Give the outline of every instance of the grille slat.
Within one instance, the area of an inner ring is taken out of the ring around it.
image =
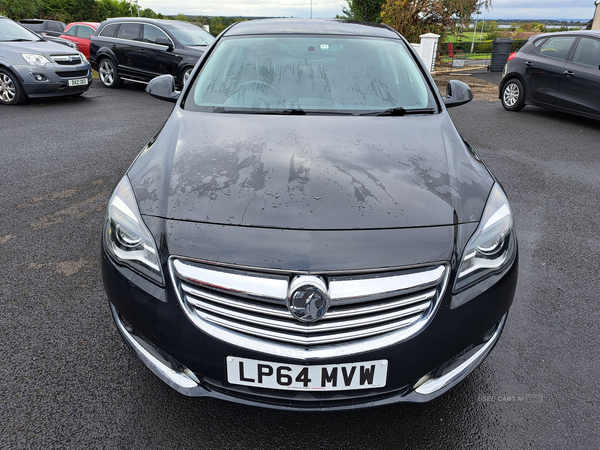
[[[292,333],[297,333],[306,334],[332,332],[339,330],[357,328],[364,328],[372,325],[394,320],[421,313],[430,307],[430,302],[426,302],[409,308],[404,308],[400,310],[376,315],[370,315],[358,319],[350,320],[341,320],[333,322],[320,322],[313,324],[301,324],[294,320],[292,315],[288,313],[288,321],[278,320],[260,316],[255,314],[225,308],[187,296],[186,300],[195,307],[201,310],[219,315],[234,320],[247,323],[251,323],[269,328],[273,328],[283,330],[287,330]],[[232,322],[231,328],[237,331],[241,330]],[[290,337],[288,341],[293,342],[293,335],[289,333]],[[303,344],[303,342],[298,342],[298,344]]]
[[[288,334],[242,324],[217,316],[202,312],[199,314],[211,322],[231,329],[234,328],[239,332],[244,332],[248,334],[260,337],[265,337],[279,341],[298,345],[311,346],[322,345],[341,342],[349,340],[369,337],[407,327],[417,321],[418,317],[411,318],[368,329],[363,329],[350,332],[311,336],[294,336],[293,338]]]
[[[319,277],[327,287],[331,300],[329,309],[321,320],[308,323],[298,321],[288,309],[286,301],[290,284],[300,275],[293,273],[269,273],[263,270],[224,267],[172,257],[170,267],[179,300],[188,318],[199,328],[209,334],[233,344],[276,355],[286,355],[301,359],[309,359],[316,355],[353,354],[381,348],[408,339],[424,327],[436,311],[447,284],[449,269],[447,263],[427,267],[349,275],[310,274],[311,278]]]

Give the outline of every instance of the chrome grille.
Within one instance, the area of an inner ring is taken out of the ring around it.
[[[410,269],[354,275],[320,275],[327,285],[331,301],[329,309],[320,321],[309,323],[300,322],[289,312],[286,303],[290,283],[298,274],[272,273],[228,268],[176,258],[171,258],[171,272],[181,305],[189,318],[198,328],[215,337],[233,344],[272,354],[301,359],[321,358],[329,356],[359,353],[395,344],[411,337],[425,326],[436,310],[446,285],[449,270],[446,264]]]
[[[62,65],[78,65],[83,63],[79,54],[73,54],[71,55],[51,55],[52,60],[57,64]]]

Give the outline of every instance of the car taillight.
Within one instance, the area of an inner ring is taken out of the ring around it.
[[[510,54],[507,60],[508,61],[510,61],[516,57],[517,53],[518,52],[514,52]]]

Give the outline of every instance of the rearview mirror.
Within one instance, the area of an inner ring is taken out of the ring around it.
[[[176,91],[174,77],[168,74],[156,77],[149,82],[146,88],[146,92],[152,96],[161,100],[167,101],[175,103],[179,97],[180,91]]]
[[[459,106],[465,104],[469,102],[473,99],[473,94],[471,89],[466,83],[456,80],[450,80],[447,86],[446,96],[442,98],[446,108],[450,107]]]

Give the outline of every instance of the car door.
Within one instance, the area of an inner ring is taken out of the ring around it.
[[[600,115],[600,40],[592,37],[581,37],[573,53],[571,60],[566,63],[559,86],[558,99],[558,105],[573,110],[589,114]]]
[[[84,55],[89,58],[90,47],[91,37],[95,32],[94,28],[86,25],[79,25],[76,36],[79,49]]]
[[[111,48],[117,59],[120,74],[136,76],[140,64],[139,60],[140,50],[139,46],[141,34],[141,23],[124,22],[121,23],[114,39],[111,40]]]
[[[176,70],[182,57],[175,53],[173,40],[160,28],[151,24],[144,24],[142,32],[141,55],[142,68],[146,74],[150,79],[163,74],[170,74],[176,77]],[[161,42],[169,42],[171,46],[162,44],[157,44],[157,39]]]
[[[526,70],[525,77],[526,88],[534,101],[539,103],[552,105],[556,104],[558,88],[560,80],[563,76],[564,66],[577,36],[555,36],[549,38],[538,44],[530,54],[525,59]]]

